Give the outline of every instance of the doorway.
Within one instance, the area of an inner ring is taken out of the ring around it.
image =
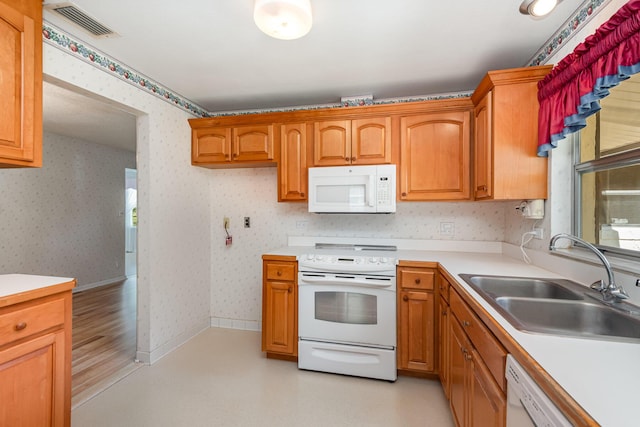
[[[93,217],[86,220],[86,229],[97,230],[87,247],[95,247],[109,241],[102,253],[88,257],[83,253],[76,253],[73,263],[64,266],[64,277],[75,277],[79,280],[73,296],[72,353],[72,407],[76,407],[138,368],[141,364],[135,363],[137,346],[137,258],[137,229],[133,213],[137,214],[136,129],[137,117],[119,106],[64,83],[46,80],[43,85],[43,119],[44,143],[51,142],[43,148],[50,151],[49,161],[42,168],[71,170],[71,176],[78,176],[78,181],[71,181],[83,187],[92,186],[94,197],[84,205],[99,205],[101,209],[94,209],[87,214],[88,209],[73,211],[80,217],[84,214]],[[54,140],[64,142],[77,151],[52,146]],[[68,214],[68,210],[50,213],[61,220]],[[67,229],[60,229],[60,233],[74,234]]]

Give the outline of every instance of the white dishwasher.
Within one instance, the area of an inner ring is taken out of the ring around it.
[[[510,354],[507,357],[505,374],[507,381],[507,406],[506,423],[507,427],[571,427],[572,425],[534,381],[517,362]]]

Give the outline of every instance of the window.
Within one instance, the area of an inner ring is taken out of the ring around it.
[[[602,109],[587,120],[587,126],[582,129],[576,141],[575,159],[575,198],[574,233],[589,242],[594,244],[603,250],[640,257],[640,73],[612,89],[608,97],[601,100]]]

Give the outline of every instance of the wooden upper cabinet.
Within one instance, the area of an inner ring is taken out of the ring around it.
[[[42,43],[41,39],[42,11],[42,4],[40,0],[10,1],[0,0],[0,73],[0,167],[40,167],[42,163]]]
[[[474,121],[475,129],[474,159],[475,164],[474,197],[478,199],[511,200],[547,198],[547,158],[537,156],[538,115],[537,84],[551,70],[552,66],[540,66],[496,71],[490,71],[483,79],[471,97],[475,107]]]
[[[470,198],[470,111],[450,111],[441,113],[432,113],[402,117],[400,121],[400,199],[409,201],[428,200],[464,200]]]
[[[225,127],[198,127],[192,129],[192,164],[195,165],[215,168],[220,167],[246,167],[271,165],[275,166],[275,150],[273,125],[253,125],[251,126]]]
[[[328,166],[382,164],[391,163],[391,117],[371,117],[364,119],[320,121],[314,124],[314,166]]]
[[[232,152],[233,161],[239,162],[274,161],[274,146],[273,125],[259,125],[257,126],[246,126],[234,128],[232,132],[233,137]]]
[[[221,163],[230,162],[231,158],[231,128],[219,127],[221,128],[207,128],[194,130],[192,138],[192,164]]]
[[[278,169],[278,201],[301,201],[307,199],[308,177],[308,165],[307,156],[308,132],[306,123],[299,123],[297,124],[284,124],[280,126],[280,163]]]

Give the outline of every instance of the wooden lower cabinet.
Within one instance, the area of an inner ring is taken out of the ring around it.
[[[398,356],[398,369],[419,373],[437,373],[435,350],[436,346],[435,333],[435,284],[436,270],[432,268],[427,268],[412,266],[404,266],[401,261],[398,271],[398,342],[397,350]]]
[[[438,355],[439,377],[445,393],[445,396],[449,397],[449,339],[449,321],[450,317],[449,296],[450,283],[440,272],[438,275],[438,287],[439,291],[438,306],[438,318],[439,316],[437,340]]]
[[[40,289],[0,299],[0,426],[47,426],[62,427],[70,425],[71,403],[71,289],[76,282],[70,282],[62,286],[68,288],[63,292],[42,296],[47,291]],[[20,301],[13,304],[3,304],[12,300]],[[30,294],[35,294],[34,299],[30,300]]]
[[[263,255],[263,299],[262,322],[262,351],[266,352],[268,356],[287,358],[297,358],[297,264],[295,257],[273,256]]]
[[[471,313],[457,293],[451,290],[451,315],[449,321],[449,353],[448,357],[449,389],[449,401],[454,420],[458,427],[504,427],[506,422],[506,400],[504,380],[504,358],[506,358],[506,351],[479,320]]]

